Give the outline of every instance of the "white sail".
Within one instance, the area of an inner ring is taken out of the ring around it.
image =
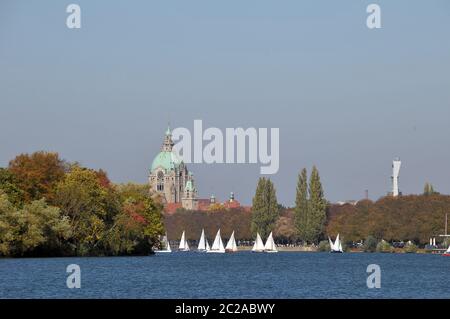
[[[206,250],[207,252],[210,251],[210,246],[207,240],[205,240],[206,242]]]
[[[342,253],[343,251],[342,244],[339,238],[339,234],[338,234],[334,243],[329,238],[330,244],[330,248],[331,252],[337,252]]]
[[[334,245],[333,241],[329,238],[331,237],[328,237],[329,240],[330,250],[333,251],[335,246]]]
[[[436,246],[436,238],[433,238],[433,246]]]
[[[450,253],[450,246],[449,246],[446,252],[446,253]]]
[[[179,250],[184,250],[185,248],[185,242],[186,244],[185,235],[185,231],[183,231],[180,241],[179,248]]]
[[[224,253],[225,251],[225,250],[221,237],[220,233],[220,229],[219,229],[216,236],[213,244],[209,252],[212,253],[212,252],[217,253]]]
[[[234,230],[230,238],[231,239],[229,239],[225,249],[226,249],[226,251],[236,252],[238,250],[237,247],[234,234]]]
[[[171,252],[171,248],[168,240],[167,233],[166,233],[165,237],[164,235],[161,241],[162,242],[162,246],[166,249],[158,250],[157,250],[154,252],[159,253],[169,253]]]
[[[166,233],[163,239],[163,240],[165,247],[165,251],[167,252],[171,252],[171,249],[167,234],[168,233]]]
[[[264,247],[264,250],[267,252],[277,252],[277,250],[276,245],[274,241],[272,232],[271,232],[268,238]]]
[[[188,251],[190,250],[189,247],[187,240],[186,241],[185,231],[183,231],[179,246],[179,250],[184,251]]]
[[[256,237],[255,243],[252,249],[252,251],[256,252],[260,252],[264,251],[264,244],[259,233],[257,233],[257,239]]]
[[[198,246],[197,250],[198,249],[200,251],[205,251],[206,249],[205,236],[204,229],[202,229],[202,231]]]
[[[431,237],[430,239],[430,246],[434,245],[433,244],[433,241]]]

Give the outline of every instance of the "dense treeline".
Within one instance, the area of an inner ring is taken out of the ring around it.
[[[258,231],[264,240],[272,230],[277,241],[285,243],[302,242],[317,244],[329,236],[334,237],[339,233],[345,243],[367,241],[367,251],[387,249],[387,242],[402,241],[423,245],[431,238],[444,233],[445,214],[450,212],[450,196],[440,195],[429,182],[425,185],[423,195],[392,197],[384,197],[375,202],[364,200],[356,204],[332,205],[326,201],[318,170],[314,166],[309,179],[306,169],[302,170],[298,177],[295,205],[291,210],[278,205],[275,186],[270,179],[260,178],[257,184],[251,211],[239,208],[228,209],[218,206],[208,212],[178,210],[175,214],[162,216],[163,206],[149,194],[148,186],[135,184],[115,185],[108,178],[106,172],[83,167],[77,163],[69,163],[60,159],[57,153],[39,152],[31,154],[21,154],[10,162],[8,168],[0,168],[0,256],[88,256],[111,255],[140,255],[150,253],[154,247],[159,246],[159,237],[167,231],[170,240],[178,240],[182,232],[186,230],[187,240],[197,240],[203,228],[211,241],[220,227],[224,240],[234,231],[238,240],[252,241]]]
[[[199,240],[203,228],[207,237],[211,240],[215,237],[217,231],[220,227],[223,238],[229,238],[234,230],[237,240],[252,240],[251,227],[251,220],[252,214],[244,209],[233,209],[212,212],[198,211],[189,211],[180,209],[174,214],[165,215],[164,222],[168,235],[169,240],[179,240],[182,232],[186,231],[187,239],[192,241]]]
[[[164,222],[168,235],[169,240],[179,241],[182,232],[186,231],[187,240],[194,241],[199,240],[202,229],[204,229],[206,235],[210,240],[214,239],[216,232],[220,228],[223,239],[228,239],[232,232],[235,231],[236,240],[247,241],[252,241],[255,237],[251,230],[252,217],[253,213],[244,209],[237,208],[229,209],[217,210],[213,212],[197,211],[190,211],[179,209],[176,213],[165,215]],[[293,224],[293,214],[292,210],[280,208],[279,217],[271,229],[278,242],[292,242],[297,240],[297,238]]]
[[[450,196],[434,194],[403,196],[397,198],[389,197],[384,197],[375,202],[366,200],[358,202],[356,205],[346,205],[339,207],[331,207],[326,232],[334,237],[338,232],[346,242],[355,242],[363,240],[370,236],[372,236],[379,240],[383,239],[387,241],[411,241],[417,244],[423,245],[428,243],[430,238],[444,233],[445,229],[445,214],[450,212]]]
[[[0,256],[84,256],[149,254],[154,246],[159,245],[158,237],[164,232],[162,217],[162,206],[150,198],[147,185],[115,185],[110,182],[105,172],[86,168],[76,163],[69,163],[60,159],[57,153],[37,152],[38,153],[20,155],[10,162],[8,168],[0,168]]]

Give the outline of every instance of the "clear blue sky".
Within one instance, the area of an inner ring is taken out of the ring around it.
[[[0,7],[0,166],[5,166],[16,154],[41,150],[58,151],[63,158],[94,168],[104,168],[115,182],[146,182],[149,167],[160,147],[168,119],[174,127],[192,127],[194,119],[202,119],[206,127],[280,127],[280,170],[272,178],[276,184],[279,200],[286,205],[293,204],[297,175],[300,169],[316,164],[320,170],[327,198],[332,201],[362,198],[367,188],[373,200],[389,191],[392,158],[400,156],[403,162],[400,183],[403,193],[419,193],[426,181],[432,182],[437,190],[450,193],[450,1],[434,1],[273,1],[262,0],[190,1],[0,1]],[[201,197],[208,197],[212,191],[221,201],[233,190],[238,200],[250,204],[259,174],[259,165],[197,165],[191,165]],[[382,11],[382,30],[370,30],[365,26],[367,4],[380,3]],[[82,29],[70,31],[66,26],[66,5],[77,2],[82,8]]]

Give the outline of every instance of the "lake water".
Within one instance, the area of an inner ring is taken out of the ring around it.
[[[231,254],[208,254],[191,252],[166,254],[144,257],[13,259],[0,259],[0,298],[450,298],[450,258],[437,255],[413,254],[374,254],[352,253],[342,254],[289,252],[274,254],[257,254],[246,252]],[[78,264],[81,268],[81,289],[68,289],[66,285],[67,274],[66,267],[70,264]],[[366,269],[369,264],[378,264],[381,268],[381,289],[368,289],[366,284],[367,276]]]

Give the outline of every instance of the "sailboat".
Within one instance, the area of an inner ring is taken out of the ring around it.
[[[236,252],[238,251],[235,239],[235,232],[233,231],[231,236],[225,248],[225,251],[228,252]]]
[[[444,252],[442,256],[445,256],[450,257],[450,245],[447,250]]]
[[[274,241],[272,232],[271,232],[268,238],[264,247],[264,252],[271,253],[277,253],[278,251],[276,247],[276,245]]]
[[[264,250],[264,244],[259,233],[257,233],[257,237],[255,241],[254,245],[252,249],[252,252],[263,252]]]
[[[222,241],[220,233],[220,229],[219,229],[216,236],[213,244],[211,248],[207,253],[225,253],[225,249]]]
[[[167,234],[163,237],[162,242],[164,245],[165,249],[163,250],[158,250],[154,252],[158,253],[171,253],[172,251],[168,240],[167,233],[165,233]]]
[[[183,231],[182,236],[180,241],[179,250],[180,251],[190,251],[190,249],[187,241],[185,237],[185,231]]]
[[[342,244],[339,238],[339,234],[338,234],[334,243],[332,241],[329,237],[328,240],[329,238],[330,248],[330,252],[333,253],[343,253]]]
[[[197,250],[200,252],[205,252],[209,250],[210,250],[209,244],[205,236],[205,233],[203,228],[202,231],[198,246]]]

